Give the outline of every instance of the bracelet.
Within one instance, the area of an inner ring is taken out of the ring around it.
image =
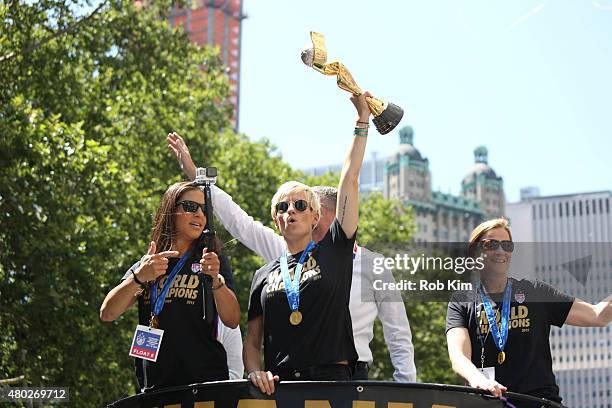
[[[248,379],[250,379],[253,377],[251,376],[256,376],[256,372],[262,370],[254,370],[250,372],[249,372],[247,376]]]
[[[133,269],[131,269],[131,271],[133,278],[136,283],[142,287],[146,286],[146,284],[139,280],[135,273]]]
[[[369,136],[368,135],[368,129],[366,128],[360,128],[356,127],[354,130],[354,136],[365,137]]]
[[[355,122],[359,124],[364,124],[368,126],[369,128],[369,122],[357,121]]]
[[[220,283],[216,286],[211,286],[211,289],[214,291],[223,287],[224,285],[225,287],[225,279],[223,275],[219,274],[218,273],[217,277]]]
[[[214,286],[210,288],[214,291],[219,289],[223,287],[224,285],[225,287],[225,282],[220,283],[218,286],[214,287],[216,286]]]

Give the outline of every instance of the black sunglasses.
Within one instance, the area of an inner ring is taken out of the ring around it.
[[[201,208],[203,213],[205,214],[205,204],[201,204],[190,200],[182,200],[184,201],[180,201],[175,205],[177,206],[181,205],[183,210],[186,212],[192,213],[193,212],[197,212],[198,208]]]
[[[505,240],[501,241],[493,239],[484,239],[479,242],[479,246],[484,250],[497,250],[501,246],[502,249],[507,252],[512,253],[514,249],[514,242],[509,240]]]
[[[294,208],[298,211],[302,212],[306,210],[309,206],[307,201],[302,199],[300,199],[293,202]],[[291,202],[282,201],[277,203],[275,208],[277,213],[280,214],[287,212],[291,203]]]

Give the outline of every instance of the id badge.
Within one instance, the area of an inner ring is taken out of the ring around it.
[[[129,355],[133,357],[139,358],[155,362],[157,359],[164,331],[160,329],[157,329],[142,325],[137,325],[130,350]]]
[[[495,367],[485,367],[483,368],[478,368],[478,369],[487,379],[491,380],[495,380]]]

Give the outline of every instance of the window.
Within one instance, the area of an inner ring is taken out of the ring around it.
[[[543,217],[542,204],[539,204],[539,219],[542,219]]]
[[[589,215],[589,202],[587,201],[585,201],[585,209],[586,215]]]

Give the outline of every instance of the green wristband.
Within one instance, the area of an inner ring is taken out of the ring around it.
[[[369,136],[368,135],[368,129],[366,128],[355,128],[354,131],[354,136],[365,137]]]

